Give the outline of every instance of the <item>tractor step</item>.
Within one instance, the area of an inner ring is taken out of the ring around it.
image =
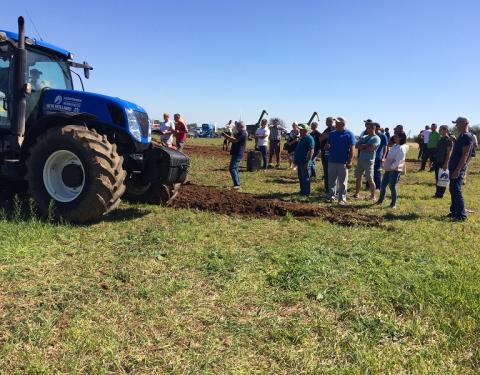
[[[23,178],[22,167],[19,159],[4,159],[1,166],[0,167],[0,174],[10,180],[15,181],[19,181],[23,180]]]

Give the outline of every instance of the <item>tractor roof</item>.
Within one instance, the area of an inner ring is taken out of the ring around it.
[[[35,46],[39,47],[42,49],[50,51],[62,56],[63,57],[68,58],[70,52],[64,49],[51,44],[44,41],[33,38],[28,38],[32,40],[33,40]],[[0,30],[0,32],[4,32],[7,36],[8,38],[13,40],[18,41],[18,34],[13,32],[8,31]]]

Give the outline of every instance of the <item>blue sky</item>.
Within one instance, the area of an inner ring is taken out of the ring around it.
[[[86,82],[86,90],[124,98],[141,105],[156,119],[165,111],[179,112],[190,122],[216,122],[220,125],[240,117],[248,123],[255,123],[262,109],[287,121],[307,121],[313,111],[318,111],[323,119],[329,115],[346,117],[349,127],[358,133],[362,128],[364,119],[373,118],[386,127],[401,123],[414,132],[430,122],[446,123],[460,115],[467,115],[475,125],[479,123],[480,56],[479,39],[480,0],[402,0],[356,0],[238,1],[196,0],[158,1],[142,0],[123,2],[108,0],[86,1],[75,4],[63,1],[33,1],[11,2],[2,11],[0,28],[16,30],[16,16],[25,15],[28,35],[37,36],[25,10],[29,12],[44,40],[72,51],[78,61],[87,60],[94,68],[90,80]]]

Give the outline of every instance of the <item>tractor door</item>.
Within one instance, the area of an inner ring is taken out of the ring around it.
[[[8,97],[10,77],[10,72],[11,52],[9,46],[5,44],[0,44],[0,129],[10,129],[10,121],[8,111]]]

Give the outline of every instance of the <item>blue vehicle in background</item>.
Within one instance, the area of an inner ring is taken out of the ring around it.
[[[213,138],[217,136],[216,132],[216,128],[215,124],[209,123],[204,123],[203,125],[202,123],[201,129],[199,135],[200,138]]]
[[[79,63],[73,61],[73,55],[68,51],[40,40],[26,37],[23,17],[18,18],[18,33],[0,30],[0,182],[13,186],[15,182],[25,182],[42,215],[50,215],[79,223],[98,221],[118,205],[122,196],[132,201],[155,203],[169,203],[176,196],[179,184],[185,181],[189,166],[189,159],[180,152],[153,145],[151,141],[151,123],[145,110],[136,104],[114,97],[73,90],[72,73],[78,76],[71,68],[83,69],[85,78],[89,78],[92,68],[87,62]]]

